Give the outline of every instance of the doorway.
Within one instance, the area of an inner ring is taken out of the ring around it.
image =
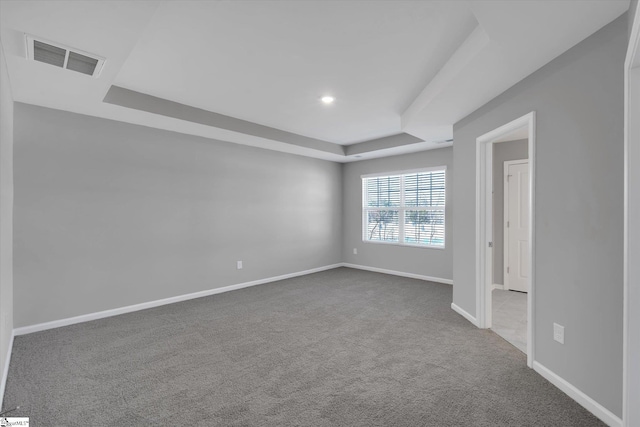
[[[519,329],[521,340],[520,345],[505,337],[509,341],[527,354],[527,365],[532,368],[534,349],[533,335],[534,293],[534,227],[535,125],[535,113],[532,112],[477,138],[476,168],[476,265],[478,273],[476,287],[476,311],[478,327],[509,330]],[[519,162],[498,164],[499,169],[494,168],[494,148],[518,139],[526,141],[526,160],[521,158]],[[504,205],[504,220],[496,222],[499,210],[494,207],[496,182],[503,182],[502,177],[494,180],[494,173],[498,169],[510,183],[502,189],[510,198]],[[495,301],[496,309],[503,307],[511,301],[518,309],[510,309],[512,316],[503,316],[498,309],[494,312],[494,293],[504,298]],[[500,323],[515,317],[519,325],[512,324],[508,327]],[[502,274],[503,284],[496,283],[496,277]],[[505,264],[501,268],[494,266],[499,260]],[[504,236],[496,238],[499,231],[503,231]],[[498,240],[504,241],[496,247]]]
[[[491,329],[525,354],[527,350],[527,303],[529,264],[529,199],[528,194],[529,180],[527,127],[525,127],[502,139],[514,139],[510,141],[500,141],[492,144],[493,151],[493,250],[489,255],[493,256],[492,320]]]

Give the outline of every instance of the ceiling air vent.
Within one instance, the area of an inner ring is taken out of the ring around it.
[[[30,35],[26,35],[27,54],[27,58],[33,60],[45,63],[91,76],[98,77],[104,65],[105,59],[95,55],[91,54],[53,42],[41,39],[37,39]]]

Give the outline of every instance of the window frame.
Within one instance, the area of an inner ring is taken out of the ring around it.
[[[362,194],[361,203],[362,213],[361,217],[362,223],[361,230],[362,243],[369,243],[427,249],[435,249],[442,250],[446,249],[446,240],[447,236],[446,229],[447,187],[447,166],[438,166],[397,171],[366,174],[361,175],[361,184]],[[405,175],[409,175],[430,172],[444,172],[444,206],[433,207],[405,206]],[[404,241],[405,215],[406,211],[416,211],[443,211],[443,244],[441,245],[408,243]],[[396,177],[400,177],[400,205],[396,207],[370,207],[366,206],[368,200],[365,183],[367,178],[377,178]],[[369,211],[374,211],[377,210],[398,211],[398,241],[393,241],[371,240],[367,238],[367,215]]]

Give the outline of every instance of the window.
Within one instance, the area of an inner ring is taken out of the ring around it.
[[[368,175],[362,177],[363,187],[363,241],[427,247],[444,248],[445,234],[445,189],[446,167],[401,172],[387,175]]]

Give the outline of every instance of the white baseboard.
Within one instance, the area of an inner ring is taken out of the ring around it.
[[[291,278],[305,275],[341,267],[343,264],[335,264],[317,268],[243,283],[186,294],[148,302],[107,310],[43,323],[16,328],[12,332],[17,336],[75,324],[104,318],[137,311],[160,306],[188,300],[217,294]]]
[[[454,303],[451,303],[451,308],[459,314],[465,318],[475,326],[477,327],[478,325],[476,318],[464,310]]]
[[[556,374],[536,361],[533,361],[533,369],[550,382],[570,397],[609,426],[614,427],[622,427],[622,420],[614,414],[561,377]]]
[[[10,364],[15,333],[12,331],[10,338],[9,344],[2,373],[2,376],[0,384],[0,412],[3,408],[3,400],[6,387],[6,383]]]
[[[446,284],[453,285],[453,280],[429,276],[403,272],[379,268],[353,264],[347,263],[342,263],[342,266],[357,269],[381,273],[422,280],[429,281]]]
[[[492,287],[492,289],[504,290],[504,285],[500,284],[493,284]]]

